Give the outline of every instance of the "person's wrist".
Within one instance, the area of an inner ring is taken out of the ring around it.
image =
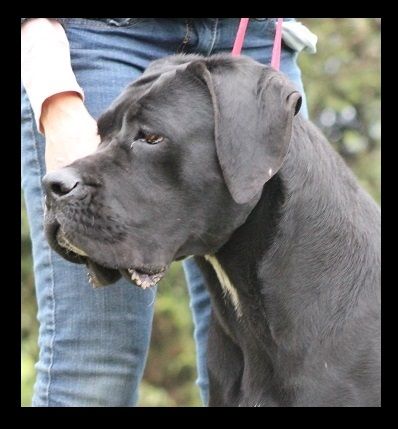
[[[72,116],[77,113],[81,114],[82,112],[87,113],[81,96],[76,92],[69,91],[71,92],[64,92],[52,95],[45,100],[42,106],[40,121],[43,127],[45,133],[48,128],[57,124],[57,122],[65,120],[65,118]]]

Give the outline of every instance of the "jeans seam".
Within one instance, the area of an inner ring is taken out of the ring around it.
[[[218,19],[217,17],[214,21],[214,23],[212,31],[213,35],[210,47],[207,53],[207,56],[211,55],[211,53],[215,45],[217,36]]]
[[[183,53],[184,49],[188,44],[190,40],[190,35],[191,29],[188,18],[186,21],[186,32],[182,41],[178,48],[176,53]]]
[[[50,356],[48,368],[47,372],[48,380],[47,385],[45,390],[46,404],[47,408],[49,405],[49,401],[51,381],[51,371],[53,364],[53,346],[55,338],[55,309],[54,286],[54,278],[53,263],[50,249],[48,249],[48,259],[50,267],[51,275],[51,287],[49,291],[49,295],[52,305],[52,333],[49,346],[50,352]],[[38,149],[36,136],[35,132],[33,128],[33,112],[30,106],[30,114],[31,118],[30,123],[31,124],[30,128],[32,135],[32,141],[34,142],[35,154],[35,162],[37,165],[39,172],[40,179],[43,175],[43,173],[39,159],[39,153]],[[42,188],[39,183],[39,187],[42,201],[44,201],[44,196]]]

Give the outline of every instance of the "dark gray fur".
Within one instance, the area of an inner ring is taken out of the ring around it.
[[[209,352],[210,406],[380,406],[380,208],[358,184],[348,168],[315,126],[298,115],[300,96],[283,75],[244,57],[236,58],[220,55],[215,57],[175,56],[154,62],[141,78],[128,87],[98,121],[102,142],[97,152],[44,179],[49,195],[52,184],[67,174],[79,177],[79,185],[65,196],[50,195],[46,222],[49,241],[57,251],[75,262],[84,262],[100,271],[104,283],[115,281],[120,275],[118,271],[132,266],[153,269],[194,254],[206,278],[213,305]],[[242,312],[239,319],[229,298],[223,292],[213,268],[202,256],[214,254],[237,291]],[[88,253],[89,258],[67,255],[57,244],[53,233],[60,224],[71,243]],[[140,129],[165,136],[165,142],[152,146],[135,139]]]

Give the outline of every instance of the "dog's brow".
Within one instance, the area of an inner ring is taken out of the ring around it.
[[[138,87],[152,82],[158,78],[161,74],[162,73],[156,72],[154,73],[150,73],[141,77],[136,81],[132,83],[132,86]]]
[[[109,129],[108,124],[109,126],[110,120],[111,119],[107,117],[109,116],[105,114],[98,119],[97,124],[97,129],[98,133],[101,138],[101,139],[105,136],[107,129]]]

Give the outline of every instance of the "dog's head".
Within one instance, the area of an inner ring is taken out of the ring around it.
[[[245,57],[233,58],[227,55],[206,58],[195,56],[174,56],[153,62],[142,76],[125,89],[97,121],[101,142],[96,152],[46,176],[43,180],[47,195],[46,234],[51,246],[69,261],[87,264],[97,285],[115,282],[121,274],[144,287],[156,284],[171,262],[189,255],[213,254],[245,220],[259,199],[264,184],[280,169],[289,147],[293,118],[300,108],[300,95],[282,74]]]

